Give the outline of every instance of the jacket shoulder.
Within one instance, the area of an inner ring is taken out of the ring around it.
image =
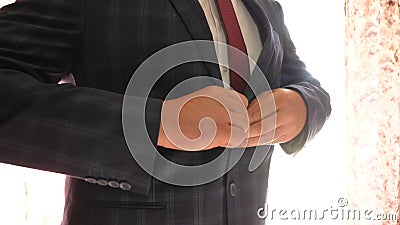
[[[279,2],[278,1],[270,0],[256,0],[260,3],[259,4],[263,9],[266,14],[267,14],[269,21],[273,27],[275,31],[277,31],[279,33],[282,31],[284,22],[283,15],[283,11],[281,6]]]

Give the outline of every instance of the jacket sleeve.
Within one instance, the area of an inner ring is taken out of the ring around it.
[[[20,0],[15,3],[0,9],[0,162],[64,174],[95,183],[100,180],[116,181],[124,185],[122,189],[142,194],[147,194],[151,177],[134,160],[126,144],[122,128],[121,115],[123,96],[113,93],[91,88],[77,87],[71,84],[57,84],[60,79],[68,75],[80,42],[83,26],[83,0]],[[149,133],[153,141],[157,139],[162,101],[153,99],[147,102],[151,117],[146,118]],[[138,116],[132,111],[132,116],[139,120]]]
[[[299,58],[296,53],[296,49],[290,37],[288,30],[284,23],[284,18],[282,8],[278,2],[276,2],[281,16],[280,20],[281,22],[282,31],[280,35],[284,51],[283,62],[281,72],[281,87],[292,89],[301,94],[307,106],[307,120],[305,126],[298,136],[288,142],[281,144],[282,149],[288,154],[292,154],[301,150],[307,142],[311,140],[320,130],[330,115],[331,111],[330,99],[329,95],[321,86],[318,80],[317,80],[307,71],[304,63]]]

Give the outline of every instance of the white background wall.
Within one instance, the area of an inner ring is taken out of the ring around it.
[[[285,20],[300,57],[306,64],[309,71],[320,81],[322,85],[330,94],[333,111],[325,126],[312,142],[306,145],[306,148],[294,157],[288,156],[280,149],[276,149],[273,156],[270,174],[268,200],[270,209],[276,208],[289,210],[296,209],[329,209],[338,207],[338,198],[347,198],[345,191],[346,171],[344,142],[345,138],[345,98],[344,35],[344,2],[339,0],[279,0],[285,12]],[[326,220],[322,221],[284,221],[274,219],[266,223],[271,225],[292,224],[341,224],[341,221]]]
[[[344,19],[343,2],[338,0],[280,0],[285,12],[287,25],[291,33],[292,38],[297,47],[299,55],[306,63],[310,72],[319,79],[325,89],[331,94],[333,110],[331,117],[324,128],[310,144],[301,152],[294,157],[288,156],[279,148],[275,150],[272,161],[268,197],[270,209],[323,209],[337,206],[337,200],[341,197],[345,197],[345,182],[346,178],[344,156],[344,141],[345,137],[344,120]],[[59,224],[62,215],[64,175],[36,171],[0,164],[0,224],[14,225],[35,224],[51,225]],[[321,224],[321,221],[283,221],[275,218],[266,224]],[[340,224],[340,221],[329,221],[323,221],[323,224]],[[12,0],[0,0],[0,5],[10,2]]]

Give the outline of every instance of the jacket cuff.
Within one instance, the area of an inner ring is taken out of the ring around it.
[[[287,142],[283,143],[280,144],[281,147],[288,155],[297,153],[304,148],[307,141],[308,133],[308,126],[307,121],[306,123],[302,130],[296,137],[291,140]]]
[[[109,150],[114,154],[107,154],[107,160],[108,164],[104,166],[105,163],[99,164],[103,167],[93,168],[91,171],[90,176],[85,177],[85,181],[103,186],[108,186],[143,195],[148,195],[151,186],[152,176],[147,172],[142,167],[131,154],[136,154],[136,157],[147,157],[146,151],[152,151],[151,147],[156,148],[159,130],[161,114],[162,101],[160,100],[151,99],[147,101],[145,112],[145,118],[141,118],[140,113],[135,107],[127,108],[126,111],[129,112],[130,119],[123,122],[128,122],[134,126],[140,123],[143,123],[143,119],[145,120],[146,130],[133,130],[136,132],[129,137],[133,140],[129,140],[135,143],[134,146],[130,145],[135,149],[129,149],[128,144],[124,142],[121,146],[123,149],[121,153],[119,150]],[[150,139],[151,143],[145,141],[146,138]],[[153,159],[150,163],[155,163]],[[153,146],[149,146],[152,142]]]

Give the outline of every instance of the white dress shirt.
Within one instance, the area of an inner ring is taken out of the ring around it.
[[[249,12],[246,7],[241,0],[231,0],[241,29],[247,50],[248,56],[256,62],[259,57],[262,50],[262,46],[261,39],[259,33],[258,28]],[[211,31],[213,37],[213,41],[227,44],[227,38],[224,30],[224,26],[218,9],[218,6],[215,0],[198,0],[204,12],[207,21]],[[219,45],[216,45],[216,52],[218,61],[223,64],[229,65],[228,54],[228,49]],[[229,76],[229,69],[223,66],[220,66],[221,76],[226,88],[230,81]],[[254,69],[255,65],[250,64],[250,75]]]

